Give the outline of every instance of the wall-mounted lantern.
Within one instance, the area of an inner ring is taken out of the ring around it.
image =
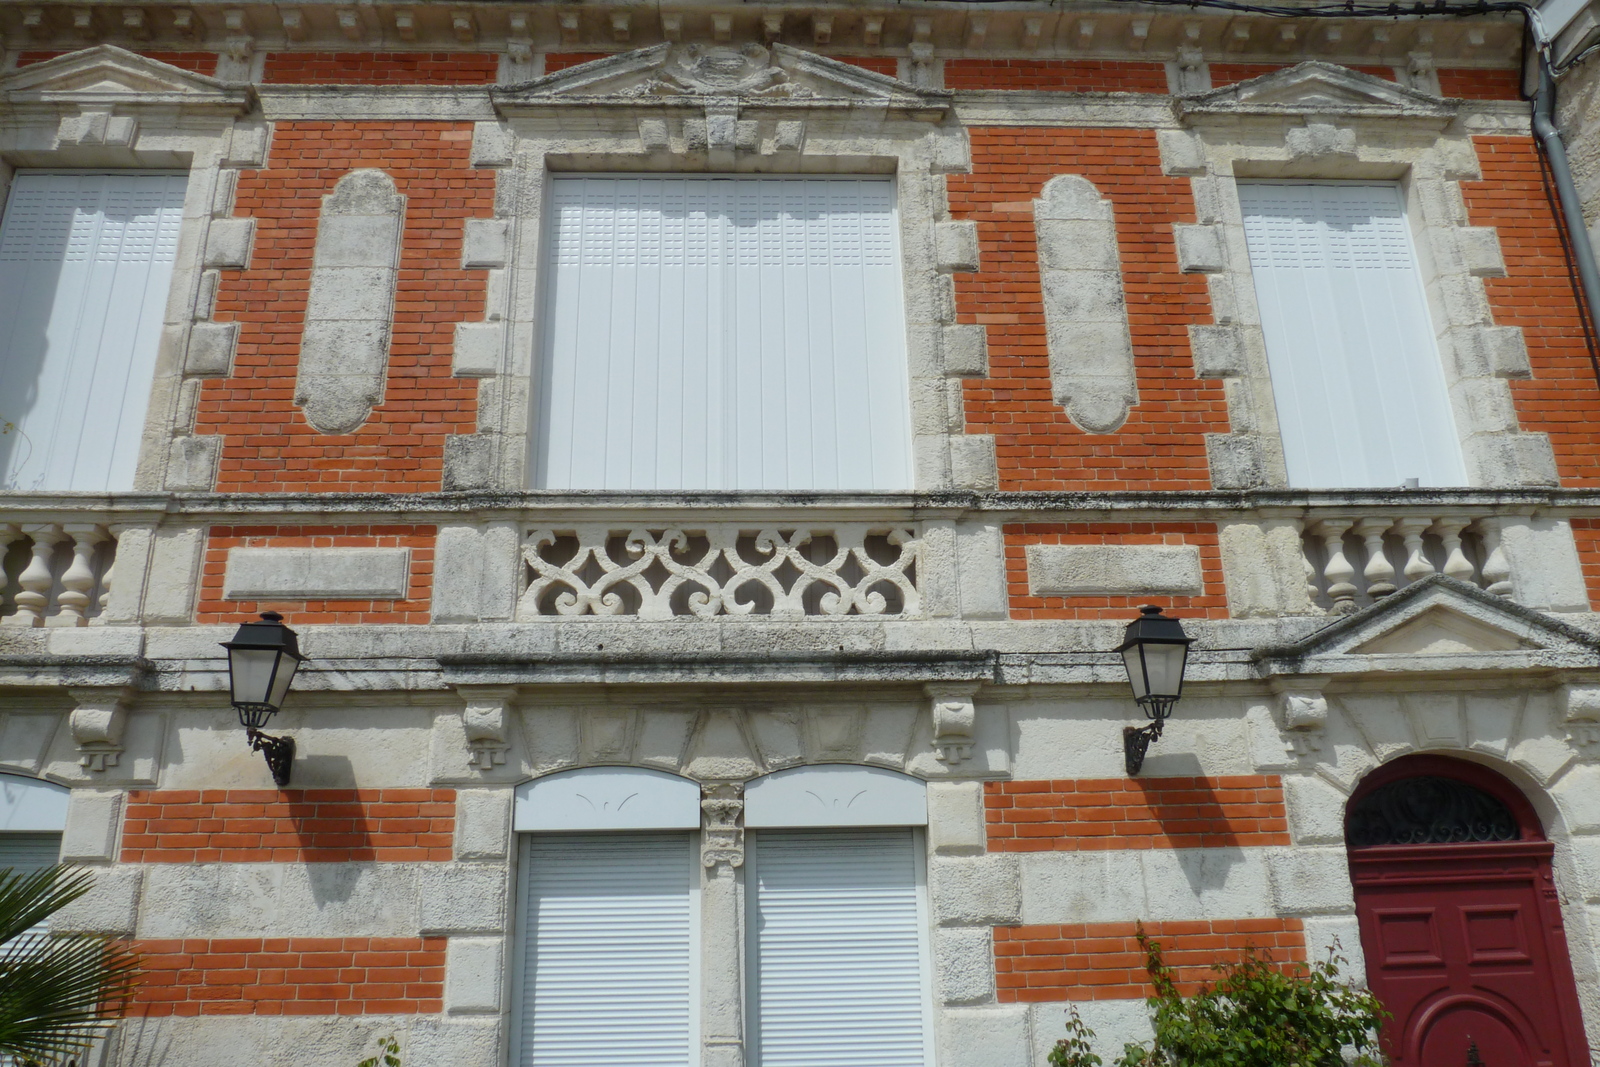
[[[281,787],[288,786],[295,745],[293,738],[268,736],[260,731],[281,706],[303,657],[299,652],[296,633],[282,624],[282,616],[275,612],[264,612],[260,621],[241,624],[232,641],[221,643],[228,650],[231,700],[246,731],[252,750],[263,752],[275,784]]]
[[[1141,606],[1141,616],[1127,625],[1124,642],[1115,650],[1122,655],[1136,702],[1150,721],[1145,727],[1128,727],[1124,729],[1125,766],[1130,777],[1139,774],[1148,746],[1161,736],[1164,723],[1181,694],[1188,650],[1194,639],[1186,636],[1179,620],[1164,616],[1158,606]]]

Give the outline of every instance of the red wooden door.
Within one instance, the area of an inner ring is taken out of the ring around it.
[[[1350,862],[1368,981],[1393,1017],[1383,1037],[1395,1067],[1467,1067],[1471,1048],[1485,1067],[1587,1067],[1589,1060],[1551,869],[1552,844],[1544,840],[1525,798],[1484,768],[1433,758],[1414,758],[1356,792],[1346,820]]]

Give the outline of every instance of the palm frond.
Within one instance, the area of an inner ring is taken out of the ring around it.
[[[57,1064],[86,1051],[121,1014],[132,991],[138,959],[121,945],[94,934],[49,935],[34,929],[56,910],[87,892],[92,885],[92,873],[84,870],[58,866],[24,875],[0,871],[0,933],[11,931],[0,948],[0,1051],[26,1063]]]
[[[0,943],[6,943],[45,921],[51,914],[87,893],[93,886],[92,873],[85,869],[59,865],[30,872],[0,869]]]

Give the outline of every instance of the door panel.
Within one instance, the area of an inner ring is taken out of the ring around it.
[[[1575,990],[1550,875],[1549,842],[1516,842],[1353,849],[1349,855],[1370,985],[1393,1016],[1384,1038],[1396,1067],[1463,1067],[1474,1043],[1482,1063],[1496,1067],[1577,1067],[1588,1062],[1578,1018]]]

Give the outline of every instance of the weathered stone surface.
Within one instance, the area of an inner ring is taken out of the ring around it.
[[[223,594],[226,598],[247,600],[280,598],[314,600],[347,598],[406,599],[409,576],[409,549],[398,548],[237,548],[229,551]]]
[[[1193,594],[1204,589],[1198,548],[1191,545],[1064,545],[1040,544],[1026,546],[1026,555],[1030,593],[1067,596],[1110,594],[1176,593]]]

